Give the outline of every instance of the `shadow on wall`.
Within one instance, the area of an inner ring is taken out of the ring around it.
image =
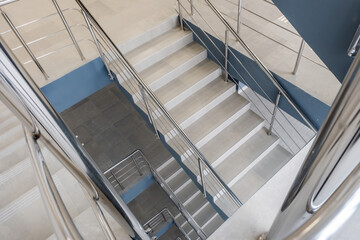
[[[239,85],[245,84],[253,90],[265,98],[275,102],[277,96],[279,92],[277,88],[253,60],[247,57],[230,46],[230,48],[228,59],[229,63],[228,68],[228,72],[232,79],[239,83]],[[288,81],[274,73],[272,73],[282,87],[299,107],[317,130],[320,128],[330,108],[329,106],[305,92]],[[215,37],[208,33],[205,34],[201,29],[189,21],[184,19],[184,26],[195,33],[194,36],[194,40],[206,48],[208,52],[208,57],[220,66],[224,66],[225,59],[223,55],[225,51],[225,46],[223,42]],[[306,124],[301,117],[285,98],[280,99],[279,107],[298,120],[306,125]]]

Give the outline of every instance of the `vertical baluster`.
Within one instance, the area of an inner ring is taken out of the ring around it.
[[[201,182],[203,190],[203,195],[206,199],[206,186],[204,175],[204,171],[202,162],[200,158],[198,158],[198,162],[200,175]]]
[[[237,31],[238,35],[240,33],[240,29],[241,19],[240,20],[241,14],[242,4],[241,0],[238,0],[238,6],[237,21]]]
[[[178,10],[179,14],[180,26],[181,30],[184,30],[183,21],[182,8],[181,3],[180,1],[182,0],[177,0],[178,4]]]
[[[225,81],[228,82],[228,32],[230,31],[226,30],[225,31],[225,52],[224,54],[225,58],[225,62],[224,66],[225,70]]]
[[[273,126],[275,119],[276,115],[279,102],[281,94],[280,91],[277,96],[273,111],[271,121],[268,132],[268,135],[271,135],[272,133]]]
[[[297,73],[298,69],[302,56],[305,44],[305,42],[303,38],[299,49],[299,50],[296,62],[294,68],[293,72],[291,72],[295,75]]]

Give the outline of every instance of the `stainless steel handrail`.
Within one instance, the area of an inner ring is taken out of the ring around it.
[[[150,219],[143,225],[144,227],[144,229],[149,230],[145,227],[148,226],[152,229],[151,230],[156,227],[162,222],[159,222],[158,218],[161,216],[164,220],[165,221],[167,222],[167,219],[165,219],[169,216],[170,218],[177,227],[186,238],[186,239],[190,240],[190,239],[187,235],[184,230],[181,226],[176,220],[172,213],[170,212],[168,208],[164,208],[158,213]],[[155,226],[153,226],[154,225],[152,224],[153,221]]]
[[[207,237],[206,233],[203,230],[188,211],[180,200],[172,190],[160,174],[153,168],[148,160],[141,150],[138,149],[133,152],[128,156],[132,156],[138,154],[144,159],[152,174],[156,181],[163,189],[174,203],[185,218],[193,228],[194,228],[201,239],[206,239]]]
[[[134,68],[128,61],[102,28],[97,22],[96,20],[87,9],[80,0],[76,0],[80,7],[95,26],[105,37],[109,41],[119,57],[121,61],[125,66],[127,71],[132,75],[139,85],[143,88],[146,93],[159,109],[162,112],[175,128],[186,142],[189,147],[194,153],[198,159],[201,159],[201,163],[206,166],[208,173],[214,176],[215,181],[220,185],[227,196],[232,200],[234,204],[240,207],[242,204],[236,196],[220,178],[216,172],[213,169],[206,159],[192,142],[175,120],[169,113],[163,105],[153,93]]]
[[[15,105],[5,99],[11,108],[24,124],[32,123],[27,116],[23,115],[24,110],[18,109],[19,105],[27,111],[31,114],[43,131],[41,135],[44,142],[60,157],[59,159],[65,167],[78,181],[90,195],[95,202],[100,201],[105,208],[109,210],[112,215],[123,227],[128,232],[130,236],[134,237],[136,232],[141,239],[150,240],[138,221],[104,176],[101,173],[89,157],[75,140],[61,119],[42,94],[31,78],[18,61],[12,54],[8,46],[0,38],[2,45],[0,51],[0,68],[1,78],[0,85],[2,88],[2,97],[10,94],[14,99],[21,102]],[[102,225],[106,223],[104,216],[100,215],[99,207],[96,211],[97,219],[102,221]],[[109,230],[108,226],[101,225],[104,231]],[[29,126],[31,130],[34,126]]]
[[[210,0],[204,0],[212,10],[215,13],[225,26],[232,34],[235,38],[242,46],[260,68],[277,88],[295,110],[309,127],[315,132],[316,132],[316,130],[312,123],[310,122],[306,116],[293,100],[291,98],[288,94],[282,87],[270,71],[261,61],[255,54],[241,38],[238,34],[227,21],[222,15],[220,12],[214,5]]]
[[[82,238],[69,213],[66,208],[64,203],[56,187],[37,142],[37,136],[24,127],[24,132],[26,140],[31,156],[32,161],[31,161],[35,171],[35,177],[36,177],[41,195],[44,200],[43,202],[45,206],[47,213],[54,228],[54,231],[58,239],[75,239],[80,240]]]
[[[4,6],[11,3],[19,1],[20,0],[3,0],[1,1],[0,2],[0,7]]]
[[[352,149],[358,148],[359,135],[360,123],[360,95],[358,94],[360,90],[360,55],[357,55],[350,68],[345,78],[342,86],[327,117],[304,162],[281,208],[279,213],[268,234],[268,239],[283,239],[290,235],[309,220],[316,212],[321,210],[324,204],[332,205],[331,200],[333,195],[333,189],[324,187],[326,183],[332,176],[339,164],[345,162],[353,161],[358,158],[358,154],[351,153]],[[314,205],[314,198],[321,191],[325,200],[318,205]],[[341,183],[339,173],[337,173],[339,178],[334,185]],[[346,154],[353,154],[353,158],[349,158]],[[329,222],[329,219],[324,220]]]

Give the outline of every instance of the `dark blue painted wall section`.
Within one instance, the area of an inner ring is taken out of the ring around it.
[[[311,47],[334,74],[341,83],[353,59],[347,56],[347,50],[355,33],[357,28],[360,23],[360,0],[294,0],[272,0]]]
[[[234,49],[230,47],[228,58],[229,63],[228,68],[228,72],[230,76],[234,81],[239,82],[240,86],[244,84],[248,86],[266,99],[275,102],[278,90],[272,82],[258,66],[254,61]],[[275,77],[293,100],[300,108],[316,129],[319,129],[323,122],[329,110],[329,106],[318,100],[279,76],[273,73]],[[200,28],[188,21],[184,19],[184,26],[194,32],[194,40],[208,49],[208,57],[220,66],[224,66],[225,59],[223,55],[225,47],[223,42],[211,35],[201,30]],[[280,99],[279,107],[298,120],[305,123],[300,116],[285,98]]]
[[[105,67],[100,58],[96,58],[90,62],[71,72],[60,78],[41,88],[42,91],[59,114],[60,113],[87,97],[111,83]]]

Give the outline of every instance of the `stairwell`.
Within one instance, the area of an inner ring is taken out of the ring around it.
[[[264,120],[251,110],[251,103],[236,92],[235,84],[231,82],[225,82],[220,67],[207,58],[207,50],[192,40],[192,32],[180,30],[175,17],[133,40],[133,50],[125,51],[125,55],[151,89],[206,158],[215,170],[242,202],[246,201],[288,161],[293,156],[281,146],[279,138],[273,134],[269,136],[264,126]],[[201,193],[186,176],[185,172],[177,163],[174,158],[170,159],[157,169],[167,181],[174,192],[184,201],[186,208],[191,209],[195,217],[205,210],[204,217],[199,217],[200,224],[210,235],[223,221],[217,212],[205,203]],[[168,141],[171,137],[169,133],[162,133]],[[183,163],[187,164],[187,157],[183,154]],[[119,81],[126,90],[126,86],[119,76]],[[134,102],[138,99],[133,94]]]

